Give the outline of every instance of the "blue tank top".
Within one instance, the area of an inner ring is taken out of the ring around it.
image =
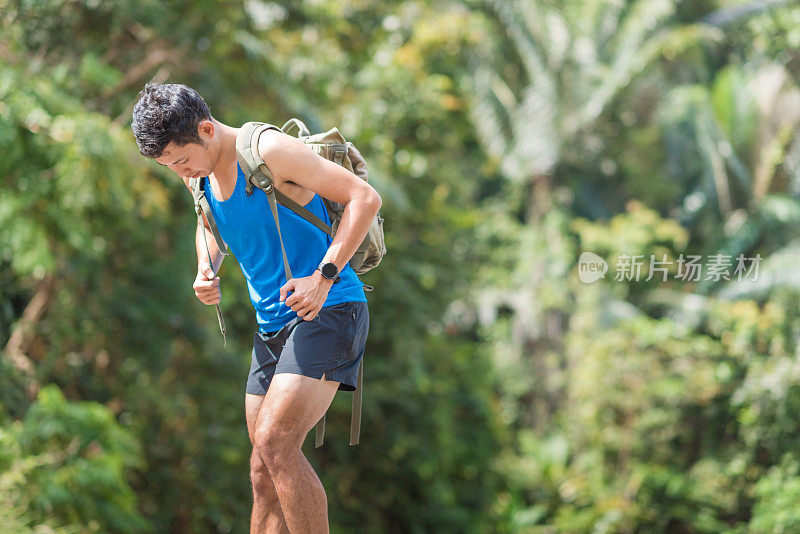
[[[204,192],[221,235],[235,257],[246,280],[259,328],[263,332],[276,331],[298,315],[280,300],[280,287],[286,283],[286,279],[279,238],[267,196],[262,190],[255,188],[251,196],[246,195],[244,174],[237,161],[237,177],[234,191],[228,200],[220,202],[216,199],[205,176]],[[328,235],[283,205],[278,204],[279,220],[285,248],[292,274],[296,278],[310,276],[320,264],[332,241]],[[331,286],[324,306],[353,301],[366,302],[363,285],[348,263],[340,273],[341,281]],[[330,219],[321,197],[317,193],[305,207],[330,226]]]

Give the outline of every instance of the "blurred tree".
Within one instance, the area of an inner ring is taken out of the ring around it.
[[[498,164],[498,170],[507,181],[505,205],[496,216],[505,220],[491,230],[498,241],[509,241],[510,258],[486,269],[478,298],[485,321],[490,321],[500,307],[509,310],[513,343],[502,348],[518,352],[516,376],[527,376],[528,388],[520,385],[513,389],[522,392],[518,424],[544,429],[564,396],[564,335],[568,327],[572,296],[562,281],[578,257],[569,233],[568,212],[573,207],[604,215],[619,206],[620,198],[605,197],[603,180],[591,180],[598,166],[606,174],[614,174],[615,163],[603,159],[605,139],[601,135],[610,121],[614,102],[624,98],[632,84],[663,58],[674,58],[701,42],[719,38],[719,32],[705,25],[677,22],[674,2],[667,0],[641,0],[628,3],[579,1],[554,4],[529,0],[514,2],[470,2],[495,24],[496,39],[487,41],[473,57],[470,116],[483,147]],[[519,393],[509,395],[513,404]]]
[[[701,85],[675,87],[668,95],[662,111],[667,153],[668,178],[680,182],[687,193],[680,205],[674,207],[674,217],[692,231],[694,244],[703,252],[722,252],[733,256],[758,249],[766,251],[780,247],[800,220],[797,170],[784,163],[794,143],[800,119],[800,91],[782,66],[774,63],[729,65],[719,72],[708,89]]]

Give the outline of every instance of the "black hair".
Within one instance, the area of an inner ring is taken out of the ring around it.
[[[173,142],[178,146],[184,146],[191,143],[203,144],[197,130],[200,122],[211,118],[210,110],[202,98],[193,88],[180,84],[165,84],[147,83],[139,95],[139,99],[133,110],[132,128],[141,154],[149,158],[160,157],[169,143]]]

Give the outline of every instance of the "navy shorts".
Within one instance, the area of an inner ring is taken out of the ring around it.
[[[340,382],[338,390],[351,391],[356,389],[359,366],[363,357],[369,326],[369,310],[366,302],[347,302],[322,308],[316,317],[311,321],[295,318],[278,331],[267,333],[257,331],[254,336],[251,366],[247,382],[246,393],[250,394],[265,395],[273,376],[277,373],[295,373],[320,380],[324,374],[326,380]]]

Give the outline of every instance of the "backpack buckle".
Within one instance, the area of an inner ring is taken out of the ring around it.
[[[261,189],[267,194],[271,193],[273,189],[273,185],[272,180],[266,165],[263,164],[258,166],[257,172],[254,172],[252,178],[255,182],[255,185]]]
[[[246,192],[247,196],[251,195],[254,186],[262,190],[267,194],[272,193],[274,187],[272,181],[262,175],[260,176],[256,173],[251,175],[246,187]]]
[[[341,166],[343,163],[344,158],[347,152],[347,148],[346,145],[341,144],[337,144],[333,146],[334,158],[335,163]]]

